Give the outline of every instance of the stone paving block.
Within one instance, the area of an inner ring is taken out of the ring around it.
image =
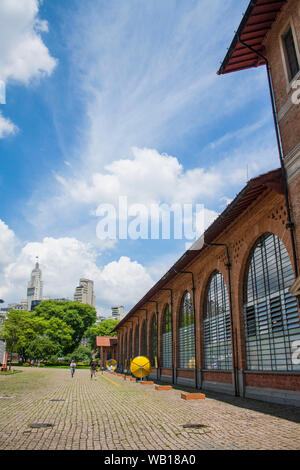
[[[54,369],[23,368],[23,374],[17,374],[12,378],[17,382],[24,376],[27,383],[12,390],[5,390],[10,377],[0,377],[0,387],[3,395],[11,395],[16,398],[9,400],[0,400],[0,450],[65,450],[95,449],[100,450],[232,450],[300,450],[300,408],[271,404],[243,398],[213,394],[203,403],[187,399],[180,399],[185,390],[176,390],[172,393],[157,393],[154,387],[142,387],[130,385],[131,380],[117,380],[106,372],[98,375],[96,380],[91,380],[89,370],[77,370],[73,379],[68,370]],[[54,427],[33,429],[29,428],[29,423],[52,423]],[[51,403],[50,399],[59,399],[64,401]],[[146,385],[150,385],[150,381],[144,381]]]
[[[182,392],[181,394],[181,398],[185,400],[192,400],[205,399],[206,397],[206,395],[205,394],[197,393],[192,393]]]

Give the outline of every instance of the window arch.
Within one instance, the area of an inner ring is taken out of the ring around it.
[[[282,241],[275,235],[270,232],[260,237],[252,249],[249,258],[244,281],[244,315],[247,370],[300,370],[300,365],[292,364],[292,357],[293,353],[292,344],[295,340],[300,340],[300,326],[296,299],[290,295],[289,289],[294,279],[294,274],[288,253]]]
[[[195,369],[195,343],[194,320],[194,312],[192,300],[189,292],[186,291],[182,298],[179,316],[179,330],[178,335],[179,343],[178,347],[179,357],[179,368],[186,369]]]
[[[147,323],[145,319],[142,324],[141,331],[141,356],[147,356]]]
[[[165,308],[163,316],[162,335],[162,368],[172,368],[173,364],[172,342],[172,320],[170,307],[168,304]]]
[[[204,369],[228,370],[232,369],[231,329],[230,314],[230,305],[229,298],[223,275],[219,271],[215,271],[210,278],[207,289],[207,293],[205,299],[203,324],[204,338]]]
[[[155,357],[157,357],[158,345],[157,324],[157,315],[153,314],[151,319],[150,330],[149,344],[150,350],[150,360],[152,367],[155,367]]]

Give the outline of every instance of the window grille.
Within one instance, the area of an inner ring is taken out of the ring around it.
[[[163,319],[162,340],[162,368],[172,368],[172,322],[170,306],[168,304],[164,311]]]
[[[155,367],[155,355],[157,358],[157,318],[156,314],[153,314],[151,322],[150,333],[150,359],[152,367]]]
[[[193,304],[189,292],[186,292],[182,299],[179,318],[179,368],[186,369],[195,369],[195,346],[194,323],[194,313]]]
[[[295,44],[293,36],[292,30],[290,27],[287,32],[283,37],[283,41],[285,52],[287,66],[289,79],[290,81],[295,77],[299,70],[299,65],[296,50]]]
[[[296,298],[292,297],[289,293],[289,289],[294,279],[294,274],[287,250],[279,238],[275,235],[269,233],[261,237],[254,246],[250,255],[244,284],[245,288],[244,297],[244,317],[246,344],[247,370],[261,370],[284,371],[300,370],[300,365],[292,364],[293,342],[300,340],[300,325]]]
[[[228,370],[232,369],[231,329],[230,314],[230,306],[228,293],[223,276],[220,272],[216,271],[212,276],[209,282],[206,299],[206,303],[204,307],[204,320],[203,324],[204,336],[204,367],[207,369]]]

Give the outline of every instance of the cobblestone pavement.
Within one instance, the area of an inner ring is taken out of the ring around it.
[[[72,380],[69,370],[55,369],[42,370],[47,377],[42,386],[26,391],[17,389],[12,398],[0,398],[0,449],[23,449],[61,450],[65,449],[112,450],[185,450],[202,449],[206,450],[221,449],[300,449],[300,410],[296,408],[267,404],[256,401],[210,394],[206,400],[188,401],[181,399],[179,389],[168,391],[155,391],[153,384],[144,386],[107,373],[102,376],[98,374],[96,380],[90,380],[89,370],[77,370]],[[30,423],[50,423],[55,425],[51,428],[30,429]],[[41,369],[30,369],[28,377],[33,381],[37,379]],[[206,425],[201,429],[186,429],[182,426],[189,423]],[[11,380],[13,377],[2,377],[0,383],[0,397],[3,380]],[[49,401],[55,399],[64,401]]]

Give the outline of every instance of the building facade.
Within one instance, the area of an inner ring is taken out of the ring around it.
[[[262,65],[268,60],[275,122],[278,130],[279,168],[250,180],[237,196],[197,241],[144,296],[115,328],[118,333],[118,363],[121,369],[135,355],[146,355],[152,361],[152,376],[166,382],[191,386],[197,389],[210,390],[245,397],[300,406],[300,327],[299,306],[296,296],[299,291],[300,215],[300,109],[294,93],[298,91],[300,35],[300,6],[297,0],[280,1],[255,0],[251,1],[220,69],[219,75]]]
[[[112,306],[111,309],[111,318],[114,320],[121,320],[124,316],[124,306]]]
[[[42,272],[37,261],[35,265],[35,267],[32,271],[31,276],[31,278],[28,284],[27,293],[27,308],[30,312],[31,308],[31,302],[34,301],[42,300],[43,296],[43,289]]]
[[[95,283],[91,280],[82,278],[80,281],[79,285],[75,290],[74,297],[74,301],[87,304],[94,307],[95,305],[94,284]]]
[[[28,304],[27,298],[26,300],[23,300],[19,303],[12,303],[8,304],[8,311],[13,310],[27,310]]]

